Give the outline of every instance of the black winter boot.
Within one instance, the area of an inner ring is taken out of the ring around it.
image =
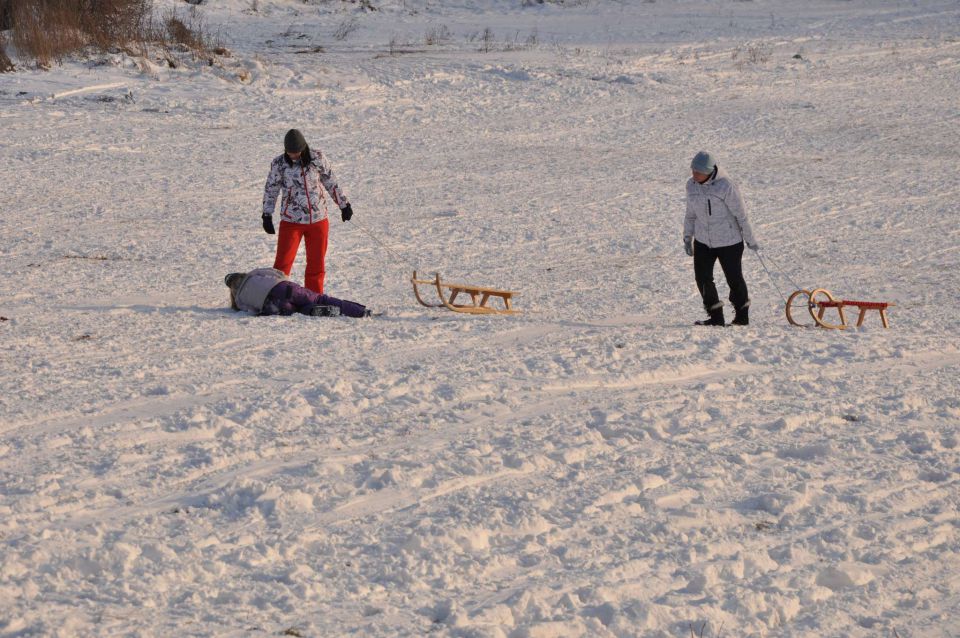
[[[340,316],[340,310],[338,307],[330,305],[315,305],[310,310],[310,316],[322,316],[326,317],[333,316]]]
[[[704,320],[696,321],[694,325],[707,326],[725,326],[725,320],[722,307],[717,308],[709,311],[709,318]]]
[[[749,325],[749,305],[744,307],[736,310],[735,316],[730,325],[746,326]]]

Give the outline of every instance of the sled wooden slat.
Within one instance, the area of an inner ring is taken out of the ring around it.
[[[856,307],[859,311],[855,327],[862,327],[868,310],[878,310],[884,328],[889,328],[889,323],[886,312],[888,308],[897,305],[892,302],[883,302],[835,299],[830,292],[824,289],[815,289],[811,291],[803,290],[797,290],[789,297],[786,307],[786,314],[789,324],[801,326],[790,313],[794,300],[804,294],[807,298],[807,306],[811,317],[816,325],[826,329],[845,329],[850,327],[844,312],[844,307]],[[825,319],[826,311],[831,308],[836,310],[840,320],[838,324],[831,323]]]
[[[420,279],[415,270],[411,279],[417,301],[425,307],[444,307],[452,311],[471,314],[516,314],[520,311],[514,310],[512,306],[512,297],[520,293],[514,291],[456,283],[448,283],[441,280],[440,273],[435,273],[434,279]],[[426,302],[417,285],[428,285],[435,288],[441,303],[437,304]],[[470,296],[471,304],[461,304],[456,302],[460,294]],[[488,305],[491,298],[499,298],[503,304],[503,309]]]

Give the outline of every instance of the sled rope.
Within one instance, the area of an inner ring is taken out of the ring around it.
[[[777,284],[775,279],[772,275],[760,251],[758,249],[755,253],[772,284],[785,304],[785,305],[789,303],[786,296],[783,293]],[[768,256],[766,260],[769,260],[771,265],[780,277],[786,280],[797,289],[803,288],[796,284],[796,282],[780,268],[774,260]]]
[[[756,251],[756,254],[762,266],[773,286],[786,305],[787,299],[783,294],[769,270],[764,260],[759,251]]]
[[[363,225],[351,219],[351,223],[359,229],[377,244],[399,264],[404,266],[410,270],[417,270],[419,267],[419,260],[413,263],[401,256],[380,239]]]
[[[785,278],[789,283],[795,287],[798,287],[795,280],[788,275],[782,268],[778,266],[776,262],[768,255],[767,258],[781,276]],[[759,250],[758,255],[759,257]]]

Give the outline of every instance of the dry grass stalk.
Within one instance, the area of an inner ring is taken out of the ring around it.
[[[6,41],[4,33],[0,30],[0,73],[12,72],[14,70],[14,66],[11,60],[5,51]]]
[[[169,39],[204,55],[210,47],[210,38],[202,18],[194,9],[184,19],[174,10],[169,11],[158,25],[154,14],[152,0],[0,0],[0,25],[6,20],[13,32],[13,42],[20,55],[34,61],[39,67],[48,68],[53,63],[62,63],[67,56],[78,53],[87,47],[94,47],[102,51],[137,51],[143,56],[149,43],[166,46]]]

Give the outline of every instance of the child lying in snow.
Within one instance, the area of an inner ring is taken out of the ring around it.
[[[231,306],[234,310],[244,310],[257,315],[290,315],[296,313],[314,316],[332,316],[343,315],[357,318],[370,316],[371,312],[359,303],[339,299],[323,294],[316,293],[288,279],[281,270],[270,268],[259,268],[246,273],[231,273],[225,277],[224,282],[230,288]]]

